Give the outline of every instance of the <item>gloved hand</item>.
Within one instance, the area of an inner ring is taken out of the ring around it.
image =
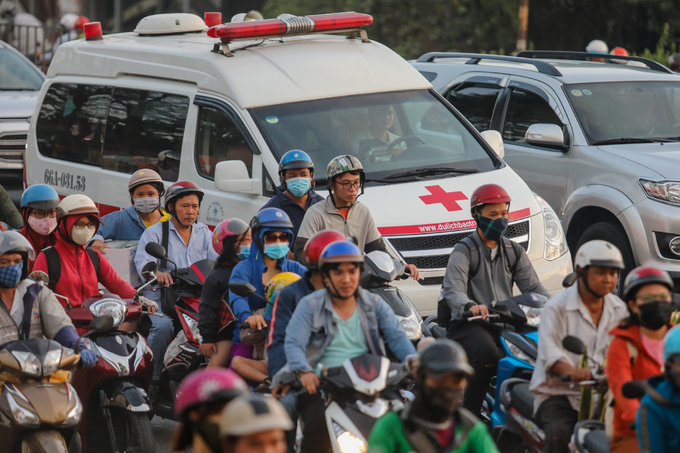
[[[96,354],[88,349],[85,349],[80,351],[81,358],[79,364],[79,368],[92,368],[97,362],[98,358]]]
[[[142,306],[142,307],[147,308],[148,312],[155,313],[158,309],[158,304],[154,301],[143,296],[139,296],[139,300]]]

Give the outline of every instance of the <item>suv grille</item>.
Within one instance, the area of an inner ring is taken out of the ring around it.
[[[2,162],[10,163],[23,163],[23,161],[27,139],[27,133],[6,132],[0,135],[0,166]]]
[[[396,237],[384,237],[401,255],[406,263],[415,265],[420,269],[432,270],[437,269],[445,270],[452,248],[463,239],[471,234],[474,230],[462,231],[464,232],[446,233],[441,233],[430,235],[420,235]],[[530,237],[530,219],[525,219],[508,226],[505,236],[511,239],[520,238],[519,244],[528,251]],[[429,277],[420,281],[420,285],[441,285],[444,277]],[[443,249],[447,249],[443,254]]]

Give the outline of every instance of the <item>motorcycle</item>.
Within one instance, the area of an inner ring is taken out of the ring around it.
[[[77,428],[82,416],[83,406],[74,388],[69,382],[69,371],[77,367],[80,360],[80,355],[54,341],[43,338],[13,341],[4,345],[0,353],[0,371],[4,380],[0,396],[0,453],[18,452],[27,453],[39,452],[62,453],[80,451],[80,444]],[[98,319],[90,323],[90,330],[84,337],[108,330],[111,324],[110,320]]]
[[[384,252],[376,250],[365,255],[364,272],[361,278],[361,286],[367,290],[383,298],[393,309],[403,330],[415,344],[424,336],[432,336],[428,326],[424,324],[415,306],[408,296],[395,286],[390,284],[394,281],[409,278],[409,274],[405,272],[405,266],[401,261],[394,259]]]
[[[178,268],[172,260],[167,260],[176,267],[169,272],[174,282],[170,287],[160,288],[161,294],[161,308],[164,314],[172,319],[174,327],[174,335],[168,347],[163,361],[164,365],[157,394],[153,406],[154,414],[167,419],[175,419],[174,404],[178,386],[185,376],[206,365],[206,360],[198,350],[202,340],[198,327],[199,316],[198,312],[201,293],[206,276],[211,272],[214,264],[212,260],[204,259],[193,264],[187,268]],[[159,243],[148,243],[144,250],[158,260],[167,259],[167,252]],[[143,277],[153,279],[158,265],[154,262],[149,262],[143,271]]]
[[[530,380],[533,373],[537,356],[538,328],[541,312],[548,299],[540,294],[527,293],[513,297],[502,302],[493,304],[489,309],[490,315],[488,319],[491,324],[498,332],[503,355],[498,363],[496,376],[491,381],[481,409],[481,415],[484,422],[491,428],[504,425],[506,414],[503,410],[500,403],[500,385],[508,379],[518,378],[524,380]],[[436,315],[432,315],[426,321],[435,338],[447,338],[446,329],[436,324]],[[461,317],[469,322],[476,321],[482,318],[473,316],[471,312],[465,311]]]

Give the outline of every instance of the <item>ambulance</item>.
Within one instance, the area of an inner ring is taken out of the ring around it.
[[[503,162],[503,142],[497,131],[486,131],[484,137],[430,85],[429,81],[392,50],[370,39],[364,27],[373,22],[370,15],[348,12],[303,17],[287,15],[265,21],[253,14],[223,24],[218,13],[206,13],[206,21],[192,14],[162,14],[143,18],[133,32],[102,36],[98,22],[86,25],[86,38],[61,45],[52,62],[31,121],[27,147],[26,184],[47,183],[63,196],[84,192],[99,204],[102,214],[130,206],[127,184],[130,174],[142,167],[158,171],[168,185],[178,180],[192,180],[205,191],[199,220],[212,226],[229,217],[249,221],[273,194],[278,182],[278,160],[288,149],[304,149],[314,160],[316,190],[326,195],[325,169],[330,159],[341,154],[355,154],[364,164],[367,187],[358,200],[368,206],[392,254],[419,267],[422,280],[398,283],[423,315],[434,314],[448,259],[454,245],[475,230],[468,199],[477,187],[490,182],[502,185],[512,197],[508,237],[524,246],[544,286],[552,293],[560,291],[563,277],[572,271],[571,258],[560,222],[554,211]],[[388,143],[371,137],[387,131]]]

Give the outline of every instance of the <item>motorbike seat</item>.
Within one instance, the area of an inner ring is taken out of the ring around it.
[[[592,430],[587,433],[584,437],[584,445],[589,453],[608,453],[610,446],[610,440],[605,430]]]
[[[534,395],[529,390],[529,383],[521,383],[521,384],[514,385],[510,391],[511,405],[517,409],[520,414],[529,419],[533,419],[534,399]]]

